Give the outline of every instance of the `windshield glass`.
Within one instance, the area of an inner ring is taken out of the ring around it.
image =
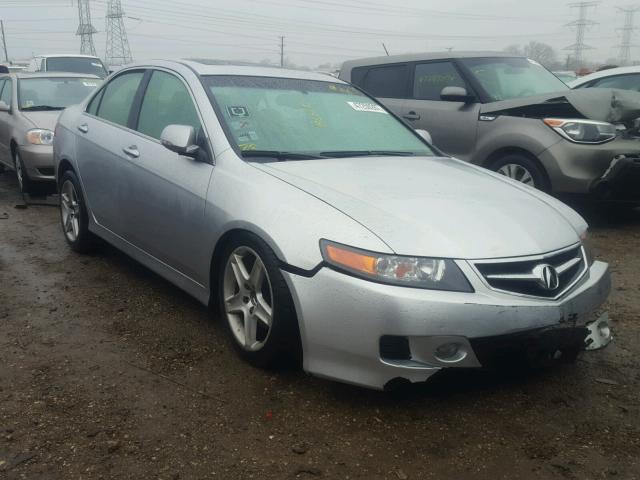
[[[71,105],[78,104],[96,88],[102,81],[96,78],[69,78],[59,77],[52,78],[48,77],[40,78],[19,79],[18,102],[20,110],[30,110],[63,109]]]
[[[51,71],[75,73],[86,74],[90,74],[105,78],[108,73],[101,61],[97,58],[75,57],[52,57],[47,59],[46,64],[46,70]]]
[[[462,59],[461,61],[481,85],[492,101],[496,101],[544,94],[568,90],[567,85],[537,62],[523,58],[473,58],[471,59]]]
[[[286,152],[290,155],[280,155],[280,159],[302,159],[299,155],[328,156],[360,156],[387,153],[398,154],[433,155],[432,150],[408,128],[371,99],[349,85],[330,82],[267,77],[233,76],[208,76],[203,79],[217,103],[222,119],[232,136],[230,141],[236,144],[246,157],[259,156],[259,152]]]

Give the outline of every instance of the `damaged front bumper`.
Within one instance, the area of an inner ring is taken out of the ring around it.
[[[522,351],[518,339],[522,339],[536,355],[556,360],[569,357],[573,351],[604,347],[611,339],[607,317],[595,315],[608,296],[611,285],[608,264],[596,261],[576,285],[558,300],[533,298],[498,292],[487,287],[481,278],[466,261],[458,264],[474,287],[474,293],[432,291],[377,284],[322,267],[312,278],[283,272],[292,293],[298,315],[303,349],[305,370],[315,375],[371,388],[381,389],[397,381],[422,382],[444,368],[472,368],[492,366],[491,345],[502,345],[498,352],[506,350],[505,344]]]
[[[602,176],[594,181],[589,190],[601,200],[606,201],[623,202],[640,203],[640,154],[636,155],[619,155],[613,158],[608,168]]]

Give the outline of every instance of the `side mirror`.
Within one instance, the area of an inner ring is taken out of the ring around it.
[[[426,141],[428,143],[433,145],[432,138],[429,132],[423,129],[415,129],[416,133]]]
[[[160,140],[163,146],[168,149],[181,155],[196,158],[200,149],[195,143],[196,139],[195,140],[196,135],[193,127],[185,125],[174,125],[176,124],[165,127],[161,134]]]
[[[455,102],[472,103],[476,100],[474,96],[469,94],[465,88],[452,86],[448,86],[443,88],[440,95],[441,100],[446,101]]]
[[[3,112],[10,112],[12,108],[3,101],[0,101],[0,111]]]

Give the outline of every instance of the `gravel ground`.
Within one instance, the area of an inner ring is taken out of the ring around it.
[[[91,257],[72,254],[62,239],[56,207],[22,205],[12,174],[0,174],[0,479],[211,479],[286,479],[290,478],[371,479],[640,479],[640,373],[637,359],[640,354],[640,212],[612,221],[598,221],[593,230],[598,256],[611,262],[615,287],[608,305],[617,337],[607,350],[583,355],[577,363],[541,373],[509,375],[480,372],[456,372],[436,377],[430,382],[393,394],[363,390],[314,378],[301,372],[271,373],[254,369],[236,358],[220,324],[209,311],[174,287],[109,246]]]

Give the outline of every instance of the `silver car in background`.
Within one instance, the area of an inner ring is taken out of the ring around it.
[[[61,111],[66,107],[80,102],[94,90],[101,82],[99,77],[69,73],[50,73],[32,74],[21,73],[0,76],[0,168],[15,169],[21,192],[31,193],[44,182],[54,182],[53,145],[54,129]]]
[[[61,195],[60,218],[65,239],[76,252],[88,252],[99,236],[205,303],[219,307],[234,347],[252,365],[269,367],[302,359],[304,369],[312,374],[372,388],[390,387],[398,382],[422,382],[441,369],[489,366],[508,353],[536,362],[574,359],[580,350],[605,346],[611,338],[607,317],[595,313],[607,297],[610,286],[608,266],[590,256],[586,222],[570,208],[543,193],[486,170],[441,155],[379,103],[348,84],[323,74],[269,68],[161,61],[130,66],[118,72],[84,103],[67,109],[60,118],[54,147],[57,179]]]

